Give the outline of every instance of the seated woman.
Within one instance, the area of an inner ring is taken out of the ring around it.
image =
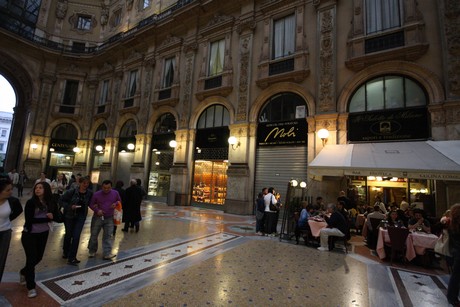
[[[299,240],[301,231],[304,230],[309,230],[308,220],[311,215],[310,214],[309,209],[311,209],[306,200],[301,202],[302,208],[299,219],[296,224],[295,230],[296,244],[299,244]]]
[[[423,210],[419,209],[414,209],[414,218],[410,219],[408,223],[408,226],[409,230],[418,231],[422,231],[427,233],[431,233],[431,227],[430,222],[426,219],[424,218],[423,214]]]
[[[404,227],[404,224],[400,219],[396,210],[391,210],[387,219],[387,224],[388,226],[399,227]]]

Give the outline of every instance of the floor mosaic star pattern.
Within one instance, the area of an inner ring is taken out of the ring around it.
[[[43,288],[59,301],[63,303],[82,296],[88,295],[92,292],[101,290],[101,289],[129,279],[182,258],[192,255],[209,248],[226,243],[239,237],[237,236],[224,233],[214,233],[209,235],[190,240],[162,248],[126,258],[122,259],[102,265],[39,282]]]

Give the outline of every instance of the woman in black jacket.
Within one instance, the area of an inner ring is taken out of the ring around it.
[[[20,271],[20,284],[26,283],[28,291],[28,297],[32,298],[37,296],[35,278],[35,267],[42,259],[45,249],[50,229],[50,224],[58,214],[59,207],[53,202],[51,189],[49,184],[45,182],[37,182],[33,188],[33,195],[27,202],[24,210],[25,220],[24,229],[22,233],[21,241],[26,255],[26,264]]]
[[[451,216],[449,228],[449,237],[450,249],[453,259],[453,266],[448,286],[447,294],[447,298],[450,304],[456,307],[460,307],[460,302],[458,298],[459,294],[460,284],[460,204],[456,204],[451,207]]]
[[[3,177],[0,181],[0,283],[1,281],[5,266],[7,256],[11,239],[12,229],[11,221],[13,220],[23,212],[22,206],[20,202],[17,198],[11,197],[13,190],[13,186],[12,182],[8,179],[3,179]]]

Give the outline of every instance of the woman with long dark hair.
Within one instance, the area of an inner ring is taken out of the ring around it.
[[[7,256],[11,239],[12,229],[11,221],[21,214],[23,210],[20,201],[16,198],[12,197],[13,190],[13,186],[12,182],[8,179],[3,179],[3,177],[0,181],[0,281],[1,281],[5,266]]]
[[[453,266],[448,286],[447,294],[447,298],[450,304],[456,307],[460,307],[460,302],[458,298],[459,294],[460,284],[460,203],[459,203],[452,206],[450,210],[451,215],[449,229],[449,237],[450,249],[453,259]]]
[[[51,188],[47,182],[37,182],[33,188],[33,195],[27,202],[24,209],[25,222],[21,240],[26,256],[26,264],[20,271],[20,284],[27,284],[28,293],[28,297],[32,298],[37,296],[35,278],[35,267],[42,259],[45,249],[50,229],[50,222],[59,215],[57,211],[59,207],[53,202]]]

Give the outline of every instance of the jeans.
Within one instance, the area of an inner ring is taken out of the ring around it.
[[[458,301],[459,292],[460,286],[460,255],[454,255],[453,264],[452,270],[448,286],[447,293],[447,297],[448,301],[453,303]]]
[[[3,231],[0,231],[0,283],[2,279],[2,278],[8,253],[10,243],[12,234],[12,230],[11,229]]]
[[[26,263],[25,267],[20,270],[20,274],[25,276],[27,287],[28,290],[35,289],[36,284],[35,281],[35,266],[42,260],[46,245],[49,231],[39,233],[33,233],[23,232],[22,234],[21,241],[25,252],[26,258]]]
[[[91,222],[91,232],[90,239],[88,244],[88,248],[90,253],[96,253],[98,249],[98,237],[102,228],[103,230],[103,236],[102,240],[103,256],[107,256],[111,254],[112,250],[112,243],[111,236],[113,232],[114,225],[113,221],[113,217],[104,217],[104,219],[96,215],[94,215]]]
[[[69,261],[76,259],[78,249],[80,242],[80,237],[86,218],[85,216],[78,216],[73,218],[65,218],[64,224],[65,226],[65,233],[63,247],[63,254],[68,257]]]

